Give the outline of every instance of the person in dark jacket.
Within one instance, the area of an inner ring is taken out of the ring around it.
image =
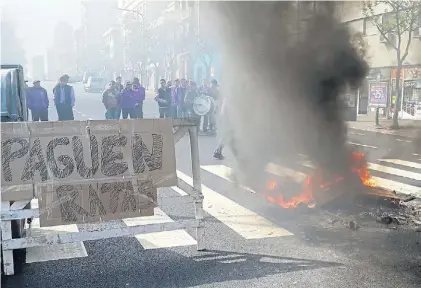
[[[171,90],[167,85],[165,79],[161,79],[160,81],[160,85],[161,87],[159,88],[156,96],[155,99],[158,103],[159,108],[160,118],[169,118],[171,117],[170,113],[171,101]]]
[[[122,90],[123,92],[124,87],[122,83],[122,79],[119,75],[117,78],[116,76],[116,89],[119,95],[121,95]],[[121,108],[119,105],[116,109],[116,113],[114,119],[120,119],[121,115]]]
[[[137,118],[143,119],[143,103],[145,99],[145,89],[140,82],[138,78],[135,77],[133,80],[132,88],[134,93],[134,97],[136,102],[135,110],[136,108],[136,114]]]
[[[26,97],[27,103],[27,107],[31,110],[32,120],[35,121],[48,121],[48,113],[49,101],[46,89],[40,86],[40,82],[41,81],[37,80],[33,82],[33,87],[27,88]]]
[[[73,109],[75,102],[75,96],[73,87],[68,85],[69,77],[68,75],[63,75],[60,79],[58,84],[54,87],[53,91],[54,97],[54,102],[56,107],[59,120],[60,121],[70,120],[74,120]]]
[[[108,88],[103,92],[102,97],[102,101],[104,105],[106,110],[105,117],[107,119],[116,119],[117,112],[116,111],[120,104],[120,94],[117,90],[115,81],[110,81]]]
[[[132,88],[132,83],[130,82],[126,82],[125,88],[123,90],[121,94],[120,106],[122,110],[122,113],[123,119],[128,119],[126,118],[130,117],[130,119],[136,119],[136,100],[134,92]]]

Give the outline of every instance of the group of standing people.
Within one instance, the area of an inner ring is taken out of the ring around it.
[[[141,84],[138,78],[134,78],[133,81],[127,81],[123,88],[121,77],[117,77],[115,81],[110,81],[107,88],[102,95],[102,101],[106,109],[105,116],[106,119],[120,119],[121,114],[123,119],[143,119],[143,103],[145,99],[145,88]]]
[[[201,117],[196,115],[195,115],[193,107],[195,98],[202,94],[212,97],[215,101],[216,104],[219,99],[219,87],[217,82],[214,78],[210,84],[208,80],[204,80],[200,88],[195,81],[190,80],[188,81],[184,78],[180,79],[177,79],[173,81],[167,81],[164,79],[160,79],[160,87],[157,92],[155,99],[158,103],[159,108],[160,118],[172,118],[195,117]],[[203,116],[203,125],[202,129],[205,133],[210,130],[215,131],[216,127],[215,122],[212,118],[212,115]]]
[[[56,108],[59,121],[70,120],[74,120],[73,109],[75,102],[75,94],[72,86],[68,85],[69,77],[68,75],[61,76],[57,85],[53,88],[54,102]],[[47,90],[40,85],[40,80],[35,80],[32,87],[27,86],[27,81],[25,81],[26,102],[29,110],[30,108],[33,121],[48,121],[49,119],[48,111],[49,105],[49,100]]]
[[[205,80],[199,88],[195,81],[188,81],[184,79],[177,79],[172,82],[164,79],[160,79],[160,87],[157,92],[155,99],[158,102],[160,118],[171,118],[194,117],[200,118],[200,116],[196,115],[193,108],[196,97],[203,94],[211,97],[215,100],[215,104],[219,102],[219,87],[216,80],[211,81]],[[143,118],[143,103],[145,99],[145,89],[140,83],[138,78],[133,78],[133,81],[127,81],[123,87],[121,76],[117,77],[115,81],[111,81],[102,95],[102,101],[106,109],[105,114],[105,119],[120,119],[121,115],[123,119],[136,119]],[[75,102],[75,95],[73,87],[68,85],[69,75],[63,75],[57,84],[53,89],[54,101],[58,116],[58,121],[74,120],[73,109]],[[33,121],[48,121],[48,115],[49,101],[47,91],[40,84],[40,80],[35,80],[32,87],[27,87],[27,81],[25,81],[27,107],[31,110],[32,118]],[[202,129],[204,132],[216,130],[214,115],[205,115],[202,122],[203,124]],[[223,159],[222,152],[224,146],[222,140],[213,156],[218,159]],[[223,110],[224,103],[221,107]]]

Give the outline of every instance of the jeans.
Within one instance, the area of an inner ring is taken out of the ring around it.
[[[122,113],[123,119],[128,119],[128,116],[130,116],[130,119],[134,119],[138,118],[136,116],[136,108],[122,108]]]
[[[138,106],[134,109],[136,109],[136,114],[137,118],[142,119],[143,119],[143,102],[144,101],[140,102]]]
[[[171,118],[178,118],[178,107],[176,106],[171,106]]]
[[[116,117],[113,119],[120,119],[122,110],[121,109],[120,107],[117,107],[115,111],[115,113],[114,117]]]
[[[161,107],[159,108],[160,118],[169,118],[171,117],[170,112],[170,108],[168,107]]]
[[[116,112],[117,108],[108,108],[105,113],[105,119],[116,119]]]
[[[40,110],[31,110],[32,120],[33,121],[35,122],[40,121],[48,121],[48,109],[44,109]]]

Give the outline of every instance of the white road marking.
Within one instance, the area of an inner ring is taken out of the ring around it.
[[[406,161],[398,159],[381,159],[380,161],[404,166],[415,168],[417,169],[421,169],[421,163],[412,162],[410,161]]]
[[[397,139],[399,138],[395,139],[400,142],[412,143],[412,141],[403,139]]]
[[[259,239],[264,238],[289,236],[293,235],[291,232],[279,227],[262,217],[214,191],[202,184],[202,192],[204,196],[203,206],[205,211],[246,239]],[[192,186],[193,179],[180,171],[177,171],[177,176]]]
[[[411,154],[415,156],[420,156],[420,154],[414,153]]]
[[[378,187],[389,190],[393,190],[399,193],[417,196],[417,197],[421,197],[421,187],[418,187],[387,179],[379,177],[374,176],[370,177],[376,182],[377,187]]]
[[[348,141],[349,144],[354,145],[360,146],[368,148],[376,149],[379,147],[364,144],[356,143]]]
[[[234,183],[234,181],[228,176],[232,175],[232,170],[231,168],[224,165],[204,165],[206,166],[201,166],[202,169],[220,177],[232,183]],[[250,188],[243,186],[240,187],[252,193],[256,193],[255,191]]]
[[[413,172],[390,167],[372,163],[368,163],[368,167],[369,169],[381,172],[398,176],[411,179],[420,181],[421,179],[421,174]]]
[[[270,173],[278,176],[285,177],[285,176],[293,179],[297,182],[299,182],[304,181],[304,180],[307,176],[306,174],[293,170],[289,168],[283,167],[273,163],[268,163],[266,167],[266,171]]]
[[[182,196],[186,196],[189,194],[187,193],[183,190],[176,186],[172,186],[171,189],[175,191],[177,193]]]
[[[40,247],[34,247],[26,249],[27,253],[26,259],[26,263],[42,262],[54,260],[77,258],[84,257],[88,257],[87,252],[83,242],[77,242],[75,243],[70,243],[55,245],[51,245]],[[31,236],[37,237],[41,237],[50,234],[55,234],[58,232],[77,232],[79,231],[76,224],[68,225],[63,225],[48,227],[40,227],[39,218],[34,218],[31,225]],[[31,201],[31,208],[35,209],[38,208],[38,202],[36,198]]]
[[[136,239],[140,242],[144,249],[148,249],[167,248],[181,246],[188,246],[197,244],[196,240],[189,234],[184,230],[176,230],[172,231],[167,231],[151,233],[141,234],[135,235]],[[128,226],[132,226],[164,223],[175,222],[159,208],[155,208],[153,216],[148,216],[131,218],[123,219],[123,222]]]
[[[357,132],[349,132],[349,134],[352,134],[361,136],[365,136],[365,134]]]

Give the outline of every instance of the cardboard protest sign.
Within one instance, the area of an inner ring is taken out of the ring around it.
[[[75,185],[75,189],[80,192],[80,202],[89,194],[89,187],[86,183],[93,181],[99,183],[105,179],[110,183],[133,177],[148,177],[152,182],[153,188],[173,186],[177,184],[174,140],[172,128],[172,121],[168,119],[152,119],[140,120],[105,120],[44,122],[1,123],[1,151],[2,155],[1,182],[2,188],[18,185],[30,186],[32,184],[36,186],[42,182],[54,187],[48,190],[58,193],[60,185]],[[112,219],[120,219],[118,213],[113,213]],[[1,189],[12,193],[15,189]],[[7,195],[9,200],[15,200],[12,195]],[[105,199],[100,198],[101,202],[108,205]],[[33,198],[32,192],[28,196],[27,200]],[[101,190],[103,186],[94,188]],[[53,214],[51,219],[57,218]],[[85,222],[84,217],[80,222]]]
[[[59,184],[41,184],[39,196],[40,212],[40,227],[106,221],[119,219],[154,215],[154,207],[156,207],[157,193],[156,187],[153,186],[152,179],[145,179],[110,181],[103,180],[99,181],[93,180],[88,180],[81,184],[71,182]]]
[[[157,187],[176,185],[175,153],[171,119],[150,119],[143,120],[65,121],[61,122],[1,123],[2,163],[1,176],[2,186],[30,184],[52,181],[97,179],[148,174],[152,176],[154,183]]]

